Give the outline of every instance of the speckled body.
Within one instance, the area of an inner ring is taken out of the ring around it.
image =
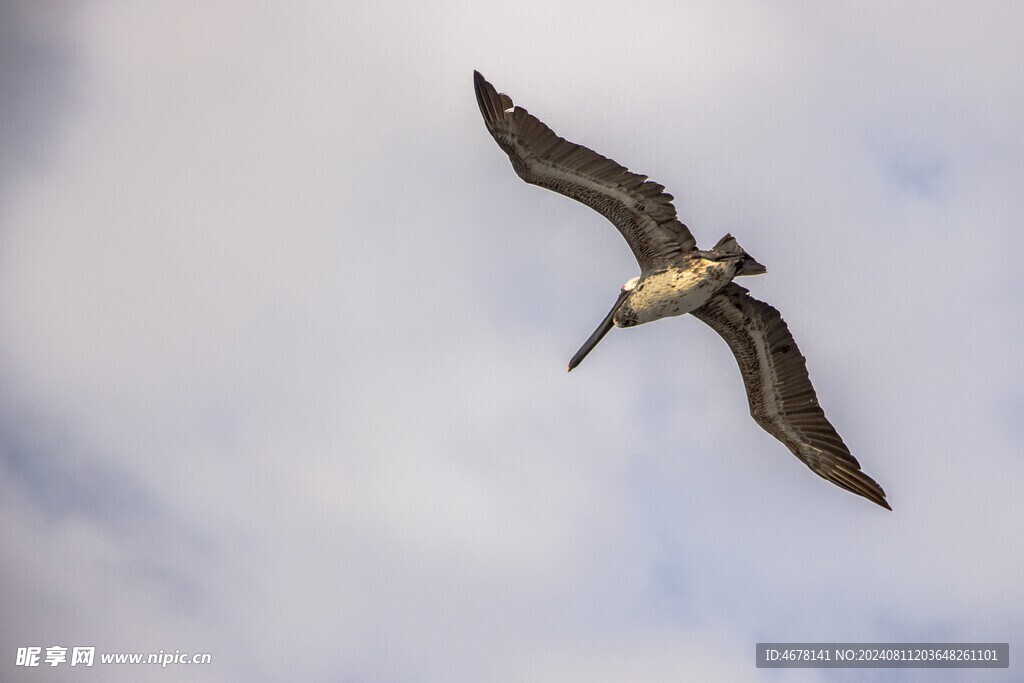
[[[614,316],[614,324],[619,327],[630,327],[662,318],[686,314],[701,306],[737,275],[740,262],[738,258],[718,259],[709,259],[698,253],[678,266],[672,266],[643,276],[633,285],[631,293]]]

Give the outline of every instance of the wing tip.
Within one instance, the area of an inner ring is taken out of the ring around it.
[[[877,498],[870,498],[868,499],[887,510],[891,512],[892,508],[886,499],[884,492]]]
[[[886,493],[876,481],[858,468],[856,473],[858,486],[855,492],[872,502],[889,511],[893,511],[886,498]]]
[[[504,127],[505,112],[512,106],[511,98],[504,94],[499,93],[495,87],[483,77],[479,71],[474,70],[474,89],[477,102],[486,125],[493,135],[496,129]]]
[[[474,89],[479,108],[486,122],[490,120],[491,115],[488,111],[486,93],[488,83],[479,71],[474,70]]]
[[[866,499],[887,510],[893,511],[886,498],[885,492],[875,480],[863,472],[859,467],[852,471],[839,467],[823,476],[832,483]]]

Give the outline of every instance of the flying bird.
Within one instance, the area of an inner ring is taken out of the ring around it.
[[[525,182],[552,190],[587,205],[607,218],[622,234],[639,263],[641,274],[624,284],[611,311],[568,363],[571,372],[613,327],[627,328],[663,318],[690,314],[711,327],[725,340],[739,364],[753,420],[777,439],[816,474],[838,486],[891,510],[882,488],[863,471],[819,405],[806,368],[806,361],[777,309],[750,296],[748,290],[732,281],[735,277],[765,274],[766,268],[746,252],[728,233],[710,250],[699,250],[689,229],[678,220],[672,197],[662,186],[589,149],[562,138],[474,71],[475,95],[487,129],[511,161],[514,170]]]

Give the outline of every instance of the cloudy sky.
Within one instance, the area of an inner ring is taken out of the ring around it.
[[[1016,680],[1020,664],[999,672],[757,671],[756,641],[1005,642],[1024,648],[1024,382],[1021,253],[1024,249],[1024,56],[1018,40],[1024,13],[1016,3],[651,2],[632,9],[610,2],[31,2],[0,3],[0,678],[39,681],[670,681]],[[564,366],[638,268],[624,242],[597,213],[519,180],[482,125],[471,87],[474,67],[557,131],[665,184],[703,247],[731,231],[770,273],[743,283],[783,312],[805,354],[823,406],[865,469],[887,489],[892,514],[818,479],[750,419],[734,358],[709,328],[686,316],[611,334],[572,376]],[[211,666],[16,669],[18,646],[95,646],[99,652],[210,652]]]

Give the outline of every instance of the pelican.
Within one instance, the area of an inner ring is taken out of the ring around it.
[[[699,250],[689,229],[678,220],[672,197],[662,186],[589,149],[562,138],[474,71],[475,93],[487,130],[508,156],[516,173],[526,182],[552,190],[587,205],[607,218],[622,234],[639,263],[641,273],[624,284],[610,312],[569,362],[568,371],[574,370],[613,327],[627,328],[663,318],[689,313],[715,330],[728,344],[739,365],[753,419],[816,474],[838,486],[891,510],[881,486],[863,471],[819,405],[806,368],[806,361],[777,309],[750,296],[748,290],[732,281],[735,277],[765,274],[766,268],[746,252],[729,233],[710,250]]]

